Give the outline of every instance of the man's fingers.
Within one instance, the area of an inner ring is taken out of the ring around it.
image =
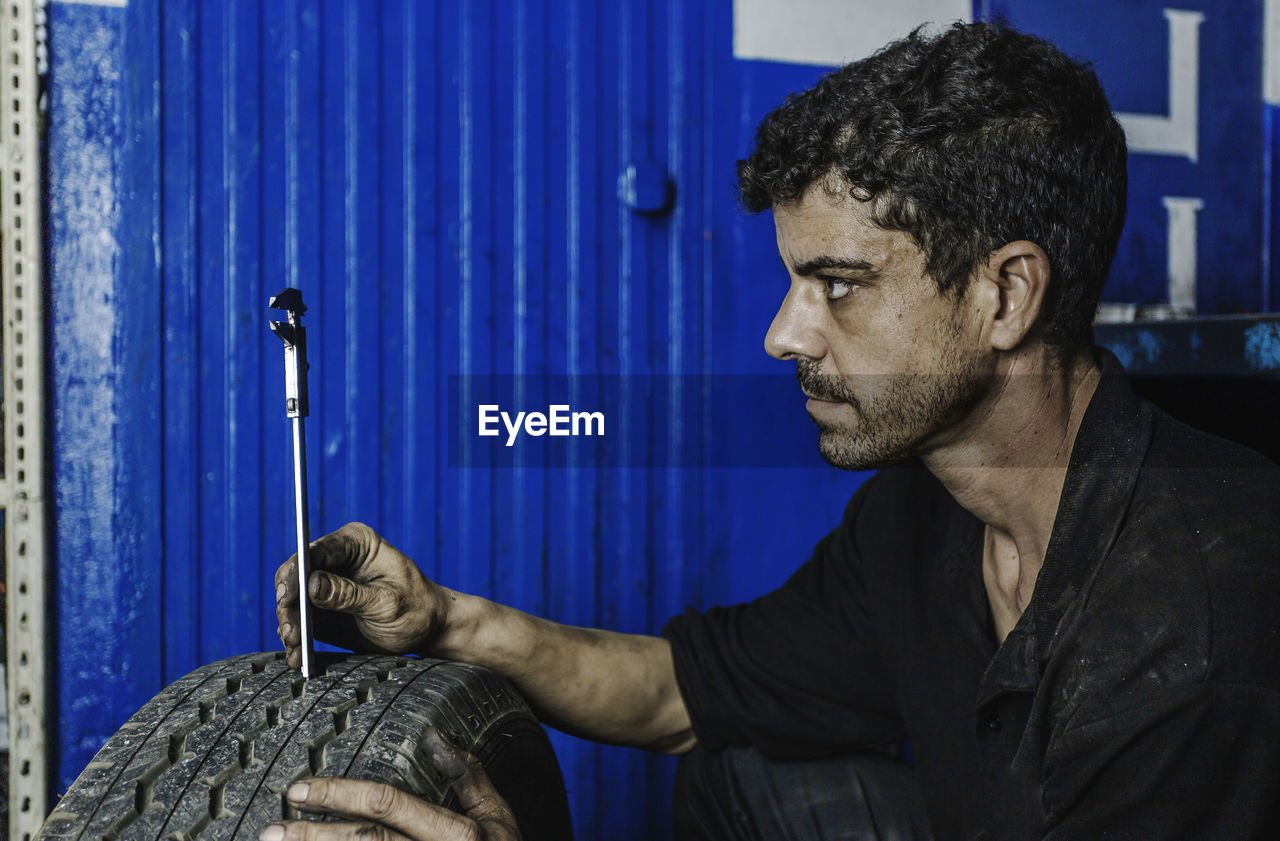
[[[358,523],[351,523],[311,543],[308,555],[312,572],[308,582],[309,600],[317,607],[363,615],[376,594],[358,585],[345,576],[356,576],[380,545],[380,538],[371,528]],[[274,579],[278,625],[277,633],[284,647],[288,664],[295,668],[301,665],[301,635],[297,554],[278,566]],[[362,637],[357,632],[352,640],[336,640],[350,648]],[[322,628],[317,628],[318,637],[329,637]]]
[[[379,825],[367,823],[325,823],[310,821],[294,821],[285,823],[268,825],[260,835],[261,841],[351,841],[355,839],[362,841],[415,841],[411,837]]]
[[[368,614],[377,604],[378,600],[387,596],[373,587],[359,583],[350,579],[322,571],[313,571],[308,581],[308,594],[312,603],[321,608],[341,612],[357,614]]]
[[[261,834],[262,841],[338,841],[342,839],[382,839],[390,841],[472,841],[482,837],[490,841],[520,838],[508,805],[497,792],[478,761],[445,741],[436,728],[429,728],[424,745],[433,763],[450,781],[464,811],[461,815],[429,803],[389,785],[367,781],[325,777],[300,781],[288,788],[287,797],[291,805],[304,811],[333,813],[356,821],[344,824],[297,821],[270,825]]]
[[[299,616],[299,611],[296,606],[277,606],[278,633],[285,644],[290,644],[290,640],[287,635],[290,629],[296,629],[300,621]]]
[[[474,823],[463,816],[405,793],[389,785],[359,780],[326,777],[306,780],[293,784],[287,791],[288,800],[293,806],[306,811],[334,813],[359,820],[369,820],[414,841],[451,841],[455,839],[472,839],[476,837]],[[299,835],[298,839],[334,839],[349,837],[344,835]],[[287,833],[282,836],[287,841],[294,841]],[[401,835],[389,834],[386,838],[399,838]],[[359,835],[350,837],[384,837]]]
[[[380,542],[378,534],[370,527],[361,523],[349,523],[311,543],[309,554],[310,565],[313,570],[327,570],[343,574],[356,571],[372,557]]]
[[[476,758],[460,750],[444,739],[437,728],[431,727],[426,732],[423,743],[434,766],[449,779],[464,814],[479,824],[495,824],[509,830],[512,838],[518,837],[515,820],[509,806],[494,787],[482,765]]]
[[[297,574],[296,570],[297,558],[296,553],[278,567],[274,580],[278,602],[286,601],[290,598],[296,599],[297,593]]]
[[[430,725],[425,732],[423,744],[432,763],[451,783],[466,776],[470,770],[468,763],[469,755],[457,748],[443,737],[438,728]]]
[[[296,576],[296,556],[293,556],[278,568],[275,577],[276,599],[276,613],[279,625],[278,634],[286,649],[291,645],[298,645],[296,634],[290,634],[291,630],[297,628],[299,622],[298,587]]]
[[[283,564],[276,573],[276,613],[278,621],[277,633],[286,651],[287,659],[291,666],[296,666],[294,659],[300,660],[300,654],[295,653],[296,657],[289,657],[290,648],[296,648],[300,643],[299,625],[300,621],[300,610],[297,596],[298,588],[296,577],[296,556]]]

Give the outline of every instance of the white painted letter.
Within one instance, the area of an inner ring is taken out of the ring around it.
[[[546,416],[539,412],[529,412],[525,421],[525,432],[535,437],[539,437],[546,433],[547,420]]]
[[[1280,0],[1264,0],[1264,102],[1271,105],[1280,105]]]
[[[833,66],[868,56],[889,41],[903,36],[922,23],[933,21],[944,27],[953,20],[971,21],[973,4],[967,0],[900,0],[890,3],[859,0],[733,0],[733,37],[734,57],[741,59],[762,59],[783,62]]]
[[[1167,232],[1168,236],[1167,259],[1169,305],[1176,309],[1194,314],[1196,307],[1197,213],[1203,206],[1203,201],[1198,198],[1164,196],[1162,202],[1168,213]]]
[[[1117,112],[1116,116],[1125,131],[1128,146],[1133,152],[1181,156],[1196,162],[1198,151],[1198,69],[1199,25],[1205,19],[1202,12],[1165,8],[1163,13],[1168,21],[1169,37],[1169,65],[1168,69],[1169,111],[1168,116]]]

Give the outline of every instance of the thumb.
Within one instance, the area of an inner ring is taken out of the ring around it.
[[[308,582],[308,595],[312,603],[318,607],[339,612],[358,614],[369,613],[379,597],[376,589],[344,577],[318,570],[311,572]]]
[[[510,807],[493,786],[481,763],[473,756],[460,750],[444,739],[435,726],[428,728],[424,742],[430,761],[446,778],[459,801],[462,813],[482,826],[504,830],[502,834],[486,835],[487,838],[519,838],[519,833]]]

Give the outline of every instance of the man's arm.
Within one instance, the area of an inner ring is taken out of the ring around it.
[[[543,720],[561,730],[593,740],[641,747],[672,753],[685,753],[694,743],[689,716],[676,684],[670,644],[666,639],[560,625],[484,599],[451,592],[450,624],[431,651],[436,656],[467,661],[493,669],[513,680]]]
[[[676,683],[670,645],[665,639],[559,625],[490,601],[450,590],[425,578],[415,564],[367,526],[352,523],[314,542],[310,555],[313,568],[307,587],[316,610],[316,637],[351,649],[414,653],[463,661],[492,669],[513,681],[540,717],[554,727],[588,739],[675,753],[685,752],[695,744],[689,717]],[[291,665],[299,662],[298,599],[294,557],[276,573],[278,628]]]

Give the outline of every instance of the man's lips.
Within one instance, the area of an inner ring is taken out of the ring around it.
[[[841,404],[845,401],[831,399],[824,396],[819,396],[806,391],[804,391],[805,396],[812,402],[823,404],[834,405]]]

